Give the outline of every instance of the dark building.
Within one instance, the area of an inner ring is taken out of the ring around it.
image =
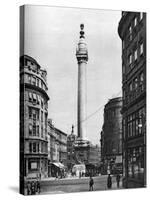
[[[42,177],[40,178],[47,177],[48,156],[47,147],[48,140],[47,142],[47,126],[48,106],[48,102],[49,98],[47,94],[48,87],[47,86],[47,79],[46,81],[47,74],[46,70],[41,69],[41,67],[36,60],[31,57],[25,55],[20,58],[20,171],[21,177],[24,179]]]
[[[120,174],[122,170],[122,116],[121,112],[122,106],[122,99],[121,97],[117,97],[117,98],[110,99],[106,105],[105,104],[104,113],[104,122],[103,127],[101,133],[101,162],[103,163],[102,168],[102,173],[106,174],[107,173],[117,173],[119,170]]]
[[[146,13],[138,12],[122,12],[122,16],[119,23],[118,32],[120,37],[122,41],[122,81],[123,103],[122,113],[123,115],[123,147],[124,183],[124,187],[144,187],[146,184],[146,140],[145,142],[146,136]]]

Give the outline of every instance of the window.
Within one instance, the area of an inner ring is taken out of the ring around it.
[[[137,17],[135,17],[134,20],[134,28],[137,24]]]
[[[37,162],[33,161],[35,162],[31,161],[29,161],[28,168],[30,170],[37,170],[38,169],[38,165]]]
[[[36,85],[36,78],[34,77],[32,77],[32,84],[35,85]]]
[[[37,104],[40,104],[40,98],[38,94],[37,97]]]
[[[36,128],[37,132],[37,136],[39,136],[39,124]]]
[[[144,89],[144,76],[143,71],[140,75],[140,88],[142,92]]]
[[[35,103],[37,99],[36,100],[36,95],[37,94],[33,93],[33,102]]]
[[[134,61],[138,60],[137,59],[137,48],[134,52]]]
[[[43,139],[43,126],[41,124],[41,136]]]
[[[37,152],[39,152],[39,143],[37,143]]]
[[[43,122],[43,111],[41,111],[41,122]]]
[[[43,90],[43,83],[41,79],[41,87]]]
[[[37,79],[37,85],[39,88],[39,79]]]
[[[28,75],[28,82],[31,83],[31,75]]]
[[[134,80],[134,88],[137,89],[138,85],[138,79],[136,77]]]
[[[32,145],[34,146],[32,146],[33,148],[33,153],[36,153],[36,145],[35,141]]]
[[[133,27],[129,26],[129,40],[132,40],[132,28]]]
[[[31,169],[37,169],[37,162],[32,162],[31,165]]]
[[[29,124],[29,135],[32,135],[32,124]]]
[[[41,107],[43,110],[43,99],[41,99]]]
[[[32,143],[29,143],[29,152],[32,153]]]
[[[29,107],[29,117],[31,120],[32,116],[32,109],[33,108]]]
[[[143,82],[144,80],[144,76],[143,71],[140,75],[140,82],[144,83]]]
[[[133,87],[132,86],[132,81],[129,85],[129,91],[132,91]]]
[[[33,126],[33,136],[36,136],[36,123],[34,123]]]
[[[132,54],[130,54],[128,58],[129,62],[129,66],[132,62]]]
[[[29,101],[32,101],[32,93],[30,91],[28,94],[29,95],[28,98],[29,96]]]
[[[143,18],[143,12],[140,12],[140,22]]]
[[[143,43],[141,43],[140,46],[140,55],[144,54],[143,53]]]

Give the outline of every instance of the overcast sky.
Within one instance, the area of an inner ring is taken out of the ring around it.
[[[48,94],[50,98],[48,112],[49,118],[52,118],[55,126],[70,135],[72,123],[75,125],[75,134],[77,134],[76,124],[77,120],[77,71],[78,67],[75,54],[76,52],[76,48],[79,38],[80,24],[84,22],[85,28],[85,37],[88,49],[89,56],[89,60],[87,64],[87,116],[91,115],[101,107],[102,108],[86,121],[87,131],[87,138],[95,144],[99,144],[101,130],[103,122],[103,106],[108,102],[108,99],[121,95],[121,42],[117,30],[119,21],[121,17],[121,11],[101,10],[53,7],[43,6],[26,6],[25,17],[25,52],[23,52],[37,60],[41,67],[46,69],[48,74],[47,78],[48,84]]]

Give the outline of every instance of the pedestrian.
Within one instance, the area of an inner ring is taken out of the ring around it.
[[[37,191],[40,195],[41,190],[40,181],[37,181]]]
[[[107,186],[109,190],[112,186],[112,179],[110,174],[109,173],[107,180]]]
[[[92,176],[90,176],[89,185],[89,191],[93,191],[94,180],[93,180]]]
[[[117,184],[117,188],[119,188],[120,180],[120,174],[117,174],[116,179]]]
[[[79,173],[79,178],[81,178],[81,170]]]
[[[27,183],[27,195],[30,195],[31,193],[31,185],[29,181]]]

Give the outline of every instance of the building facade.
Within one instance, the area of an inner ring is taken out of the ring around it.
[[[48,155],[48,175],[49,177],[54,176],[56,176],[57,172],[60,176],[62,170],[64,170],[67,165],[67,134],[60,130],[56,128],[53,124],[51,119],[48,119],[48,150],[49,148]]]
[[[119,23],[118,32],[120,37],[122,41],[122,81],[123,103],[123,107],[122,111],[123,117],[123,151],[124,173],[124,187],[144,187],[146,184],[146,13],[132,12],[122,12],[122,16]]]
[[[25,55],[20,58],[20,115],[21,113],[20,120],[20,147],[21,157],[20,164],[21,174],[25,178],[33,178],[38,177],[40,178],[47,177],[48,165],[48,153],[47,128],[48,106],[48,102],[49,98],[47,94],[48,87],[47,86],[47,79],[46,81],[47,74],[46,70],[43,70],[36,60],[31,57]]]
[[[60,163],[61,163],[65,166],[67,166],[67,134],[62,131],[59,129],[55,128],[55,132],[56,132],[58,136],[59,150],[59,159]]]
[[[106,105],[105,104],[104,113],[104,122],[103,127],[101,133],[101,160],[103,164],[102,169],[102,173],[106,174],[107,173],[116,173],[117,170],[121,171],[122,165],[122,116],[121,112],[122,106],[122,99],[121,97],[117,97],[117,98],[110,99]]]

